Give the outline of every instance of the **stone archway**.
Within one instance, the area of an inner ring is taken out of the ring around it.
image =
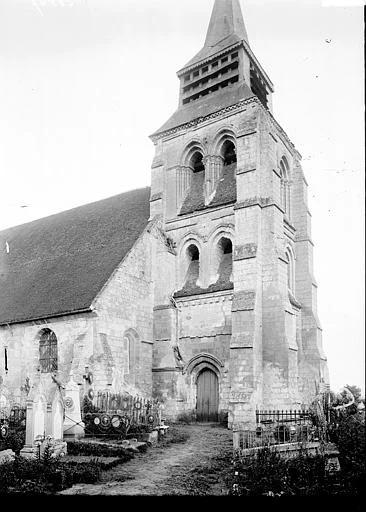
[[[196,418],[198,422],[219,422],[220,396],[221,370],[224,366],[220,360],[211,354],[206,354],[202,353],[192,358],[185,367],[182,373],[187,373],[192,379],[192,383],[195,389],[195,395]]]

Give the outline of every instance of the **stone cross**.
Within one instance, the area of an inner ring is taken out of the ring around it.
[[[72,372],[70,372],[70,381],[66,384],[65,391],[64,405],[65,407],[65,419],[63,429],[64,439],[78,439],[84,437],[85,433],[85,425],[81,419],[80,396],[78,385],[74,381]]]
[[[44,382],[39,378],[32,388],[27,401],[26,434],[26,443],[20,453],[23,457],[33,458],[44,451],[44,446],[52,441],[52,451],[57,455],[66,453],[67,447],[63,440],[64,407],[62,396],[60,390],[56,385],[52,384],[45,389]],[[40,448],[42,444],[43,449]]]

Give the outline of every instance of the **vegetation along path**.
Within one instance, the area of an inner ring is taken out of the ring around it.
[[[85,484],[76,485],[60,494],[67,495],[199,495],[227,495],[228,491],[225,481],[229,472],[232,453],[232,432],[221,426],[213,424],[202,424],[200,425],[181,425],[172,427],[166,439],[156,447],[150,449],[145,453],[137,454],[134,459],[109,471],[103,472],[102,481],[93,485]]]

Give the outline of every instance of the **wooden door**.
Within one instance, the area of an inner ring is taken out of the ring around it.
[[[219,393],[218,379],[215,373],[208,369],[204,369],[199,375],[197,381],[197,422],[218,422],[218,417]]]

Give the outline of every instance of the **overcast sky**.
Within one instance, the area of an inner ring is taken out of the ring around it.
[[[76,206],[150,184],[150,167],[155,150],[148,136],[161,126],[177,107],[179,84],[176,73],[203,45],[214,0],[0,0],[0,230]],[[315,276],[319,285],[318,304],[325,350],[328,356],[332,388],[337,391],[345,384],[356,384],[364,389],[364,191],[363,12],[360,0],[240,0],[252,49],[275,85],[274,114],[302,155],[304,170],[310,186],[309,199],[313,222]]]

